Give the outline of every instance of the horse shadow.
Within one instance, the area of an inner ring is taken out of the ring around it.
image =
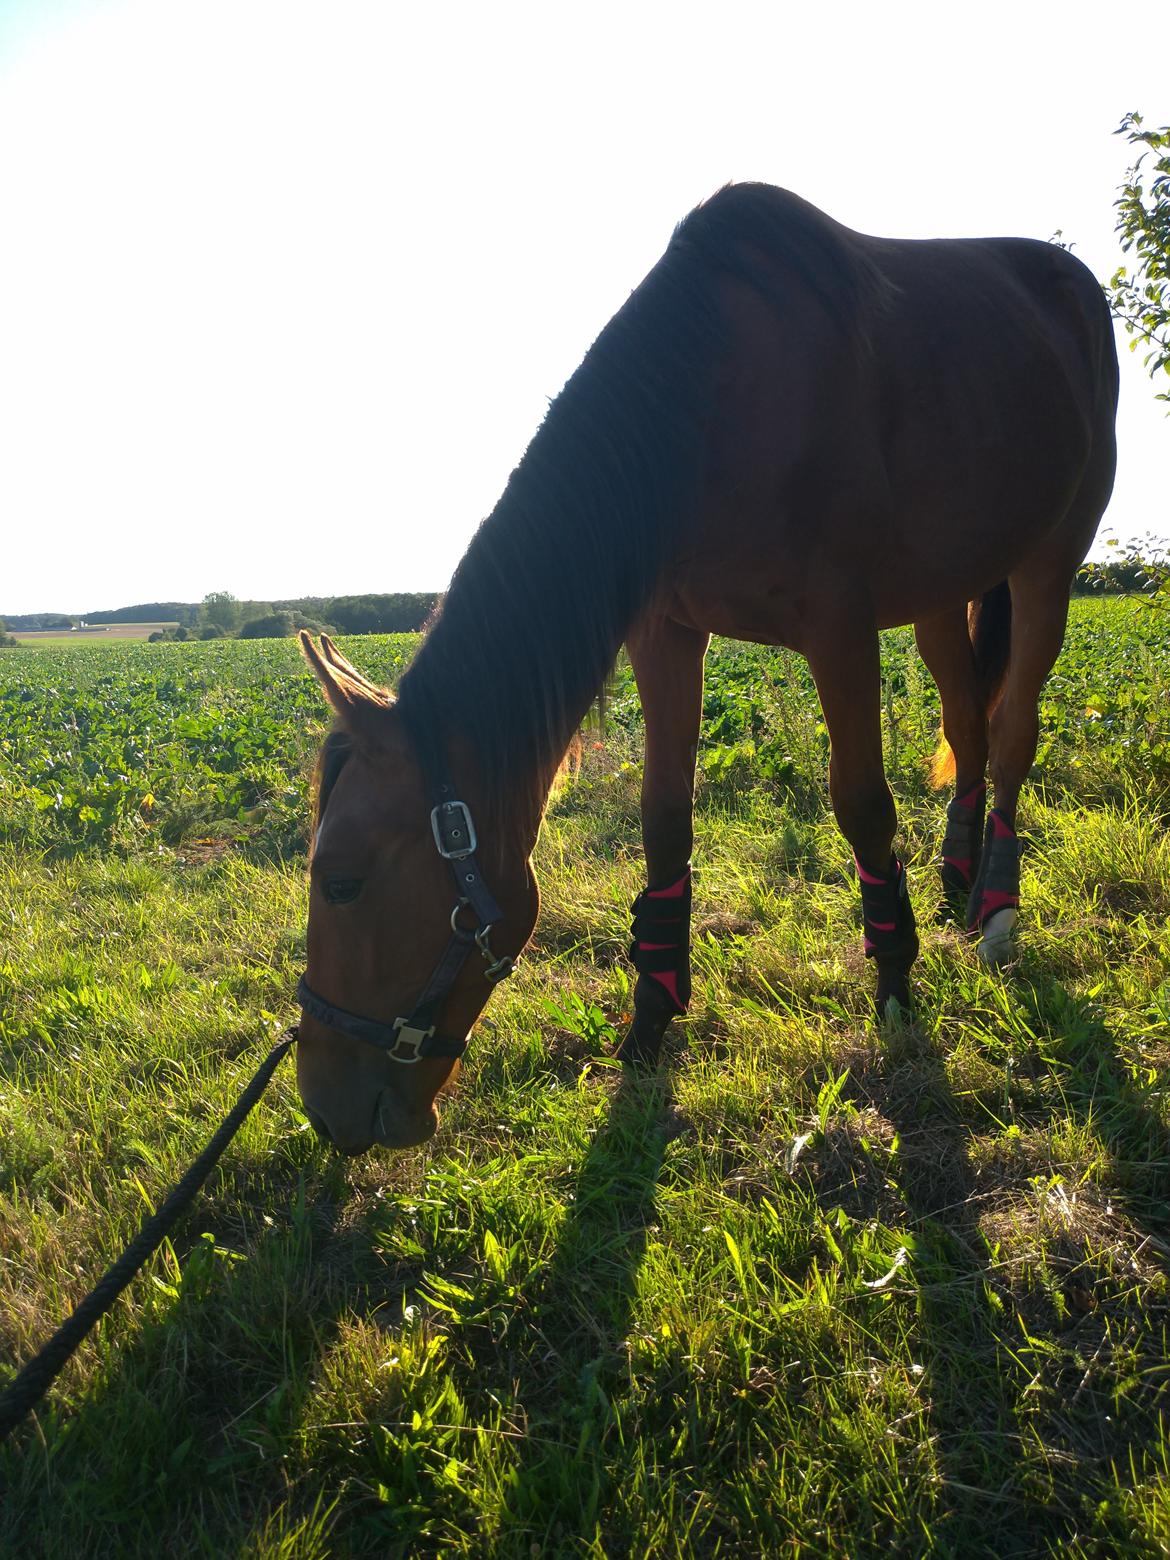
[[[423,1270],[389,1273],[376,1248],[382,1214],[354,1196],[341,1162],[314,1152],[305,1164],[234,1166],[228,1196],[207,1195],[175,1237],[170,1259],[135,1281],[134,1303],[146,1314],[129,1341],[96,1344],[111,1360],[80,1403],[67,1408],[69,1374],[39,1412],[39,1424],[0,1453],[6,1488],[0,1539],[28,1555],[62,1551],[37,1548],[46,1527],[58,1546],[116,1544],[121,1554],[156,1552],[154,1534],[218,1546],[243,1544],[271,1519],[303,1515],[282,1471],[296,1436],[314,1423],[321,1365],[355,1315],[388,1324],[427,1301]],[[493,1346],[485,1370],[485,1341],[477,1325],[452,1325],[448,1360],[475,1421],[490,1422],[493,1401],[507,1400],[523,1423],[510,1493],[497,1540],[507,1550],[537,1542],[549,1553],[604,1516],[614,1496],[613,1413],[625,1370],[624,1355],[665,1147],[674,1131],[669,1076],[622,1074],[574,1181],[551,1261],[526,1279],[504,1347]],[[426,1544],[421,1532],[403,1549],[403,1515],[360,1500],[345,1521],[356,1552],[395,1553]],[[201,1509],[200,1491],[208,1479],[224,1479],[248,1491],[236,1525]],[[263,1193],[265,1231],[245,1230],[237,1214]],[[152,1304],[152,1280],[170,1283],[178,1267],[183,1276],[164,1300]],[[206,1230],[222,1248],[247,1251],[246,1261],[214,1256]],[[125,1447],[139,1449],[131,1467]]]
[[[491,1554],[556,1553],[599,1530],[612,1512],[622,1465],[618,1406],[629,1376],[626,1348],[636,1304],[638,1279],[656,1217],[656,1195],[667,1145],[678,1130],[669,1068],[651,1074],[624,1069],[604,1120],[593,1137],[581,1165],[549,1266],[526,1300],[523,1346],[508,1359],[503,1375],[526,1423],[514,1468],[514,1482]]]
[[[889,1158],[878,1177],[866,1166],[873,1201],[892,1201],[893,1206],[861,1208],[857,1212],[902,1225],[911,1237],[916,1309],[913,1368],[921,1374],[939,1499],[931,1523],[940,1552],[1008,1556],[1032,1554],[1042,1528],[1031,1531],[1026,1504],[1014,1497],[1010,1487],[1020,1432],[1015,1413],[1016,1382],[1000,1324],[1003,1309],[995,1261],[981,1226],[983,1190],[970,1153],[970,1134],[948,1076],[944,1055],[917,1024],[902,1021],[886,1029],[876,1064],[859,1072],[854,1091],[893,1127]]]
[[[68,1366],[29,1422],[1,1451],[0,1552],[28,1555],[75,1553],[158,1554],[159,1533],[185,1548],[243,1545],[266,1501],[278,1507],[283,1487],[278,1465],[290,1425],[299,1422],[314,1388],[313,1369],[353,1301],[353,1283],[321,1284],[329,1246],[346,1239],[348,1189],[340,1163],[313,1150],[308,1163],[241,1162],[217,1172],[226,1184],[207,1190],[117,1305],[133,1307],[137,1318],[130,1338],[107,1337],[103,1321],[83,1346],[103,1360],[90,1386],[76,1396],[76,1365]],[[203,1508],[208,1480],[236,1478],[250,1469],[247,1485],[254,1509],[240,1511],[234,1533]],[[264,1229],[257,1235],[250,1205],[262,1197]]]
[[[1154,1066],[1147,1069],[1145,1085],[1141,1081],[1141,1068],[1123,1055],[1123,1047],[1094,998],[1073,993],[1057,978],[1023,964],[1018,975],[1015,993],[1051,1063],[1060,1068],[1063,1100],[1080,1127],[1093,1130],[1109,1153],[1116,1191],[1134,1225],[1169,1257],[1166,1233],[1170,1226],[1170,1131],[1153,1101],[1163,1091]]]
[[[1013,995],[1036,1039],[1020,1101],[1021,1144],[1032,1129],[1043,1136],[1057,1109],[1102,1142],[1111,1159],[1108,1194],[1079,1186],[1071,1197],[1060,1178],[1038,1173],[1037,1159],[1024,1148],[1003,1157],[973,1156],[974,1138],[937,1042],[914,1023],[896,1025],[884,1032],[876,1059],[852,1079],[854,1098],[880,1113],[893,1128],[889,1160],[877,1177],[858,1151],[817,1194],[824,1205],[862,1189],[855,1215],[903,1223],[914,1242],[916,1364],[921,1366],[939,1492],[933,1527],[943,1552],[1013,1556],[1045,1552],[1063,1523],[1071,1539],[1108,1467],[1138,1466],[1157,1438],[1159,1357],[1151,1339],[1146,1383],[1116,1396],[1109,1361],[1115,1337],[1139,1338],[1145,1323],[1132,1306],[1133,1267],[1114,1273],[1112,1248],[1140,1251],[1149,1272],[1168,1268],[1170,1134],[1135,1072],[1097,1004],[1021,963],[1013,974]],[[1055,1502],[1038,1490],[1036,1452],[1043,1441],[1062,1470],[1063,1498]]]

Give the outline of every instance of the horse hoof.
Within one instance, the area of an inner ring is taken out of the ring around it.
[[[982,934],[977,950],[980,959],[989,969],[996,969],[1012,960],[1016,954],[1014,927],[1017,917],[1016,909],[1008,907],[994,912],[983,925]]]
[[[879,1025],[892,1024],[897,1025],[912,1021],[914,1017],[913,1001],[908,980],[903,978],[894,980],[888,985],[880,983],[874,999],[877,1020]]]
[[[647,1023],[635,1017],[615,1054],[624,1067],[634,1070],[653,1070],[659,1064],[663,1037],[666,1026]]]
[[[876,1015],[879,1026],[886,1027],[899,1027],[914,1020],[914,1012],[909,996],[903,998],[893,994],[887,994],[886,996],[875,998]]]

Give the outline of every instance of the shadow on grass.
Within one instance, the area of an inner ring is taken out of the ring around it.
[[[128,1338],[119,1338],[107,1319],[85,1344],[104,1360],[97,1386],[79,1393],[69,1367],[31,1421],[0,1452],[0,1480],[3,1486],[0,1552],[74,1560],[78,1556],[233,1552],[286,1492],[280,1463],[288,1435],[312,1392],[315,1363],[353,1297],[353,1284],[328,1281],[323,1252],[338,1239],[346,1192],[334,1161],[321,1166],[241,1167],[196,1205],[175,1236],[171,1262],[155,1256],[117,1305],[137,1313]]]
[[[404,1511],[364,1498],[348,1456],[337,1469],[326,1454],[309,1491],[288,1483],[302,1457],[293,1449],[314,1415],[321,1366],[346,1323],[364,1315],[394,1325],[407,1303],[426,1302],[420,1266],[390,1272],[377,1247],[387,1211],[346,1207],[346,1180],[337,1162],[236,1171],[224,1187],[205,1196],[174,1242],[183,1282],[163,1298],[155,1282],[171,1283],[175,1270],[156,1259],[129,1292],[138,1317],[127,1340],[98,1334],[105,1372],[67,1409],[49,1406],[33,1433],[22,1433],[0,1456],[5,1495],[0,1541],[29,1556],[238,1552],[257,1533],[304,1517],[322,1497],[347,1485],[345,1540],[355,1554],[403,1553],[430,1537],[430,1521],[445,1505],[443,1482],[420,1470],[420,1500]],[[595,1531],[613,1501],[622,1463],[612,1407],[628,1372],[624,1352],[663,1154],[672,1130],[669,1078],[622,1076],[578,1172],[551,1261],[526,1278],[502,1340],[476,1321],[456,1321],[448,1334],[447,1361],[475,1423],[488,1424],[502,1402],[519,1432],[495,1552],[551,1552]],[[67,1384],[54,1393],[57,1404],[70,1401]]]
[[[980,1227],[981,1197],[968,1149],[970,1136],[949,1083],[944,1060],[916,1025],[905,1025],[886,1032],[878,1068],[859,1080],[870,1102],[890,1121],[898,1137],[888,1170],[904,1221],[914,1240],[913,1263],[917,1297],[916,1362],[924,1368],[925,1396],[938,1490],[933,1529],[939,1553],[1008,1556],[1032,1554],[1053,1534],[1051,1514],[1035,1510],[1014,1484],[1021,1439],[1014,1406],[1019,1384],[1002,1335],[1002,1308],[993,1261]]]
[[[1168,1390],[1165,1381],[1168,1133],[1147,1092],[1138,1087],[1114,1037],[1092,1005],[1046,980],[1016,987],[1059,1090],[1059,1111],[1046,1107],[1044,1130],[1058,1129],[1066,1113],[1076,1130],[1089,1128],[1111,1153],[1107,1190],[1050,1179],[1028,1152],[977,1169],[971,1159],[972,1136],[940,1055],[916,1026],[887,1032],[878,1066],[858,1080],[868,1102],[887,1118],[898,1135],[888,1171],[915,1245],[918,1359],[924,1367],[939,1494],[935,1530],[944,1552],[1006,1556],[1040,1553],[1089,1532],[1113,1554],[1141,1553],[1116,1491],[1157,1477],[1157,1448],[1164,1433]],[[866,1214],[890,1221],[900,1216],[872,1194]]]
[[[1053,977],[1029,969],[1015,990],[1036,1034],[1048,1050],[1050,1061],[1060,1068],[1060,1082],[1067,1110],[1083,1126],[1091,1128],[1109,1152],[1113,1179],[1133,1223],[1151,1238],[1164,1257],[1170,1254],[1170,1127],[1157,1108],[1165,1109],[1165,1079],[1158,1076],[1158,1067],[1148,1071],[1143,1085],[1140,1070],[1126,1061],[1117,1038],[1092,999],[1075,995]],[[1165,1023],[1160,1015],[1151,1014],[1151,1025]],[[1170,1052],[1170,1036],[1163,1043]]]
[[[515,1360],[514,1392],[527,1417],[527,1433],[516,1465],[515,1482],[494,1553],[556,1552],[564,1542],[588,1542],[610,1509],[623,1461],[613,1407],[629,1375],[625,1347],[631,1323],[639,1271],[654,1218],[658,1178],[672,1129],[671,1075],[665,1070],[651,1076],[622,1073],[606,1119],[589,1146],[558,1240],[556,1251],[537,1293],[530,1297],[530,1322],[523,1355]]]

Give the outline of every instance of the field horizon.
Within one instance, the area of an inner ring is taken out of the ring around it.
[[[70,644],[83,644],[132,640],[146,640],[151,633],[177,627],[177,621],[160,621],[139,623],[116,623],[72,629],[11,630],[18,647],[33,648]]]

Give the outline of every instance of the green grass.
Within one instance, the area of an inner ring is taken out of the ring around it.
[[[938,708],[904,636],[891,636],[885,661],[892,775],[923,937],[917,1024],[874,1030],[847,852],[825,807],[823,734],[802,665],[791,657],[726,645],[712,655],[698,820],[694,1003],[659,1077],[627,1080],[605,1058],[629,1001],[628,904],[639,886],[637,710],[619,675],[610,730],[552,809],[537,854],[545,905],[533,950],[487,1011],[435,1142],[409,1154],[338,1161],[305,1128],[287,1063],[183,1226],[83,1348],[37,1417],[0,1455],[0,1553],[52,1556],[651,1555],[1155,1555],[1170,1552],[1170,1202],[1170,777],[1165,623],[1132,603],[1078,603],[1067,652],[1046,695],[1045,744],[1027,803],[1021,952],[1014,970],[989,975],[951,931],[931,924],[942,807],[921,780]],[[0,1328],[2,1358],[22,1361],[96,1278],[214,1130],[281,1021],[304,956],[305,869],[290,818],[301,819],[315,696],[284,645],[103,647],[104,673],[73,651],[24,653],[26,700],[0,661],[0,739],[25,757],[6,771],[0,865]],[[97,821],[31,800],[37,721],[61,780],[114,774],[114,744],[138,741],[126,808]],[[354,640],[365,667],[399,663],[409,647]],[[71,703],[84,713],[67,739],[52,717]]]

